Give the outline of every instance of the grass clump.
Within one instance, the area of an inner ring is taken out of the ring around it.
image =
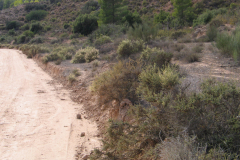
[[[72,72],[72,74],[73,74],[77,77],[81,75],[81,74],[78,69],[74,69]]]
[[[134,40],[125,39],[127,40],[123,40],[118,47],[117,52],[120,57],[126,57],[131,55],[132,54],[136,53],[140,51],[142,51],[142,50],[144,47],[144,42],[141,40],[132,41]]]
[[[222,54],[226,55],[231,56],[236,60],[240,59],[239,58],[240,50],[240,30],[237,28],[232,34],[226,33],[228,32],[219,33],[216,39],[216,44],[217,48],[221,51]]]
[[[192,51],[196,53],[201,53],[203,50],[203,45],[196,45],[196,46],[192,48]]]
[[[72,73],[67,77],[67,78],[70,84],[71,84],[77,80],[75,75]]]
[[[82,63],[86,62],[88,63],[94,60],[98,57],[99,52],[100,51],[93,47],[86,47],[88,48],[78,50],[72,60],[71,63]]]
[[[101,36],[95,40],[94,44],[96,45],[94,46],[99,46],[107,43],[111,43],[112,41],[110,37],[108,36],[102,35],[104,36]]]
[[[38,20],[39,21],[43,19],[47,16],[48,12],[44,10],[34,10],[32,11],[28,14],[27,14],[25,19],[28,21],[34,20]]]
[[[166,52],[163,50],[161,50],[157,48],[152,48],[146,47],[148,48],[144,49],[141,55],[141,59],[148,64],[154,65],[155,64],[159,67],[161,67],[165,65],[169,64],[170,61],[173,56],[173,54],[171,53]]]

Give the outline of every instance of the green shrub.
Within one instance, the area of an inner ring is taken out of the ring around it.
[[[144,49],[141,55],[141,58],[145,63],[153,65],[155,64],[156,65],[159,67],[161,67],[165,65],[169,64],[170,61],[173,56],[173,54],[172,53],[168,53],[163,50],[161,50],[157,48],[152,48],[146,47],[148,48]]]
[[[32,33],[37,33],[43,29],[43,28],[39,22],[34,22],[36,23],[32,23],[30,29],[30,31],[34,32]]]
[[[99,51],[93,47],[86,47],[88,48],[78,50],[74,57],[73,58],[71,62],[72,63],[82,63],[87,62],[87,63],[92,61],[96,59],[98,57]]]
[[[20,27],[20,29],[26,31],[24,30],[29,30],[30,28],[29,24],[24,24],[24,25]]]
[[[110,101],[115,100],[119,103],[125,98],[129,99],[133,102],[137,100],[137,95],[135,94],[135,90],[137,86],[136,82],[141,71],[141,62],[132,61],[128,62],[123,62],[121,61],[116,64],[109,70],[101,74],[97,77],[95,79],[90,87],[93,92],[100,96],[99,100],[100,100],[101,103],[112,102]]]
[[[171,39],[177,39],[182,37],[187,34],[185,33],[187,32],[181,31],[174,31],[176,32],[172,32],[170,36]]]
[[[29,21],[34,20],[38,20],[39,21],[43,19],[47,16],[48,12],[43,10],[34,10],[32,11],[28,14],[26,16],[26,20]]]
[[[118,37],[122,35],[125,31],[125,28],[119,25],[113,24],[104,24],[100,26],[94,31],[89,35],[88,34],[88,39],[92,42],[96,39],[103,35],[111,37]]]
[[[227,10],[228,9],[222,8],[218,8],[220,9],[210,10],[206,10],[205,12],[198,16],[199,17],[195,20],[194,21],[193,25],[194,27],[198,25],[204,25],[208,23],[215,17],[220,14],[221,15],[226,14]]]
[[[41,37],[36,37],[32,39],[31,38],[30,43],[32,43],[39,44],[44,42],[44,39]]]
[[[19,48],[23,53],[24,54],[28,55],[27,56],[27,58],[32,58],[39,53],[39,49],[41,49],[37,46],[33,45],[25,45],[27,44],[24,45]]]
[[[217,36],[216,40],[216,44],[217,48],[221,51],[222,54],[227,55],[233,56],[235,59],[236,61],[238,58],[238,56],[240,52],[239,44],[240,46],[240,41],[239,37],[240,33],[238,30],[235,34],[230,34],[226,32],[222,33],[219,33]]]
[[[201,53],[203,50],[204,49],[202,45],[197,45],[193,47],[192,50],[193,52],[197,53]]]
[[[17,41],[17,43],[26,43],[30,41],[30,39],[34,37],[34,33],[32,31],[26,30],[28,31],[25,31],[21,34],[23,35],[18,36]]]
[[[24,35],[31,38],[34,37],[34,33],[32,31],[26,30],[28,31],[24,31],[23,34]]]
[[[96,29],[97,29],[98,25],[97,21],[97,17],[94,16],[90,14],[91,15],[84,14],[83,16],[81,13],[81,16],[80,14],[74,22],[73,25],[73,32],[76,33],[80,33],[84,35],[88,35],[89,34]]]
[[[33,3],[27,3],[24,8],[26,10],[24,11],[30,12],[32,10],[46,10],[47,8],[47,4],[35,3],[37,2]]]
[[[12,29],[8,31],[8,34],[14,36],[16,34],[14,29]]]
[[[63,25],[64,29],[70,28],[68,27],[71,26],[67,23],[64,23],[64,27]]]
[[[20,27],[20,23],[17,21],[9,21],[11,22],[7,21],[6,24],[6,28],[7,30],[14,29],[18,29]]]
[[[54,49],[51,53],[51,54],[46,55],[43,60],[46,63],[50,61],[63,60],[69,60],[71,59],[73,54],[75,51],[76,50],[72,47],[58,47]]]
[[[127,39],[128,40],[123,40],[118,47],[117,52],[120,55],[118,56],[125,57],[135,53],[142,51],[142,50],[144,47],[144,42],[141,40],[137,40],[135,41]]]
[[[93,11],[97,10],[99,7],[100,9],[100,7],[97,1],[91,0],[89,1],[87,1],[81,9],[81,13],[84,14],[89,14]]]
[[[112,42],[111,38],[108,36],[106,36],[104,35],[100,37],[95,40],[94,44],[97,46],[98,46],[108,43]]]
[[[70,83],[71,84],[76,81],[76,76],[75,75],[71,73],[68,77],[69,78],[67,78]]]
[[[156,26],[145,23],[140,24],[134,25],[134,28],[130,27],[127,33],[128,37],[131,39],[140,39],[146,42],[150,42],[148,41],[155,39],[157,35],[157,30]]]
[[[217,34],[218,32],[216,27],[212,25],[213,26],[209,26],[206,33],[207,37],[210,42],[215,40],[217,36]]]

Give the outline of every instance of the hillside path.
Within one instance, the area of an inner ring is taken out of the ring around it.
[[[81,106],[71,101],[68,91],[63,89],[61,85],[52,83],[52,78],[41,69],[32,59],[28,59],[19,50],[0,49],[0,160],[70,160],[75,159],[76,150],[78,146],[82,147],[82,154],[89,154],[92,149],[100,146],[99,139],[95,136],[97,133],[97,127],[95,123],[84,118],[84,111],[82,111],[82,120],[76,119],[77,112]],[[85,137],[80,137],[81,131],[86,133]]]

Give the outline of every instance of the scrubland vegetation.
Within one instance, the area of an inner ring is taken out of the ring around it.
[[[240,90],[234,82],[220,82],[215,79],[207,79],[202,82],[200,92],[189,92],[183,82],[184,76],[179,67],[174,61],[180,61],[184,63],[191,63],[200,62],[205,48],[205,44],[211,43],[212,47],[220,52],[223,56],[233,57],[235,61],[239,62],[240,46],[239,11],[240,3],[229,0],[204,0],[194,3],[190,0],[172,0],[150,1],[146,0],[140,1],[133,0],[127,1],[118,0],[114,1],[109,0],[71,1],[67,2],[50,0],[50,2],[37,2],[24,4],[25,16],[0,24],[0,48],[15,48],[21,50],[29,59],[38,54],[44,64],[53,62],[57,65],[61,65],[61,62],[69,60],[71,64],[90,63],[96,69],[100,62],[109,62],[113,66],[95,76],[90,86],[91,93],[99,97],[98,106],[106,105],[114,101],[119,105],[123,99],[129,99],[132,103],[127,114],[128,120],[110,119],[103,137],[103,147],[95,150],[91,155],[90,159],[122,160],[135,159],[172,159],[176,160],[185,159],[201,160],[220,159],[239,159],[240,151]],[[0,1],[0,9],[4,9],[22,4],[22,2],[8,0]],[[77,68],[67,76],[69,84],[77,83],[77,77],[82,74]]]

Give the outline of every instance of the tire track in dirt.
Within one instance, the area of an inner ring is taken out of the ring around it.
[[[91,121],[85,119],[79,120],[76,119],[77,112],[81,106],[71,101],[68,91],[62,89],[61,85],[50,85],[52,78],[39,68],[35,62],[31,59],[27,59],[26,56],[15,50],[11,50],[1,49],[0,52],[0,159],[3,160],[38,160],[47,159],[66,160],[75,159],[74,155],[77,146],[84,144],[82,151],[82,154],[89,154],[94,147],[99,147],[100,143],[97,137],[97,129],[96,124]],[[80,137],[81,131],[86,133],[86,137]]]

